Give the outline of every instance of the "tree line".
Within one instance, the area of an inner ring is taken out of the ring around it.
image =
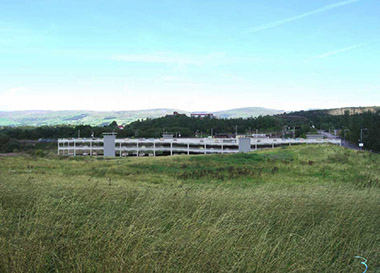
[[[341,136],[355,144],[358,144],[361,129],[363,129],[363,141],[366,148],[376,151],[380,151],[380,112],[370,112],[351,115],[347,113],[343,115],[333,116],[322,110],[302,111],[271,116],[261,116],[253,118],[216,119],[206,117],[201,119],[182,115],[169,115],[161,118],[140,120],[130,123],[120,130],[115,120],[107,126],[91,126],[87,125],[69,126],[16,127],[4,127],[0,129],[0,151],[5,152],[22,149],[23,140],[51,139],[79,137],[101,137],[102,133],[115,131],[120,138],[160,138],[163,132],[170,132],[179,137],[200,137],[241,134],[266,133],[279,137],[305,137],[306,133],[315,132],[320,129],[327,130],[339,129]]]

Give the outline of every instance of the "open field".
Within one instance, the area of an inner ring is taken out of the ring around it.
[[[380,272],[380,155],[366,152],[354,151],[331,145],[319,146],[310,145],[273,149],[247,154],[110,159],[97,158],[19,157],[0,157],[0,272],[262,272],[364,272],[364,266],[354,256],[363,256],[368,260],[369,272]]]

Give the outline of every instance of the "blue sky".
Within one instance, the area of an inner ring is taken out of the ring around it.
[[[141,1],[114,1],[0,0],[0,110],[48,109],[53,110],[131,110],[168,107],[192,111],[201,110],[211,111],[251,106],[259,106],[285,110],[380,105],[380,0],[287,0],[183,1],[179,0]]]

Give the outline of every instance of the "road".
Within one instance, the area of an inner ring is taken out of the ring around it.
[[[331,139],[341,139],[341,146],[343,146],[343,147],[355,150],[360,150],[360,148],[353,144],[349,142],[342,139],[341,137],[337,136],[334,135],[328,132],[324,131],[317,131],[325,137]]]

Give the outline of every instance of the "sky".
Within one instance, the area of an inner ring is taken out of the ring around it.
[[[374,0],[193,0],[142,0],[138,1],[120,0],[74,0],[0,0],[0,111],[23,110],[133,110],[159,108],[172,108],[190,111],[213,111],[244,107],[264,107],[286,111],[308,109],[380,105],[380,0]]]

